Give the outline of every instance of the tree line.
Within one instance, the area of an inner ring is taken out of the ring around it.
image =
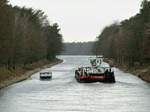
[[[97,54],[103,54],[105,57],[112,58],[118,63],[121,64],[125,64],[129,66],[130,67],[135,65],[136,64],[142,65],[148,63],[150,63],[150,1],[146,0],[143,0],[141,6],[139,13],[132,17],[123,21],[118,23],[116,22],[104,28],[102,32],[98,37],[97,35],[97,41],[95,42],[94,49],[94,53]]]
[[[61,52],[63,44],[62,43],[62,36],[60,33],[60,29],[57,23],[55,23],[51,25],[48,20],[46,15],[45,14],[42,10],[34,10],[31,8],[27,8],[23,7],[21,8],[17,6],[13,7],[10,5],[8,5],[8,1],[6,0],[1,0],[0,3],[0,67],[5,67],[9,69],[15,69],[17,65],[22,65],[24,66],[31,63],[44,59],[52,60],[56,58],[54,57]]]
[[[63,47],[64,46],[63,52],[62,50],[61,54],[64,55],[93,55],[93,51],[92,53],[94,42],[72,42],[70,43],[64,43]]]

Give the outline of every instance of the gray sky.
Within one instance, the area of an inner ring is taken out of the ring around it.
[[[48,16],[51,23],[57,22],[61,28],[61,32],[63,36],[65,42],[80,41],[91,41],[95,40],[96,36],[100,33],[105,26],[110,24],[114,22],[115,21],[120,21],[128,18],[135,15],[135,14],[139,12],[141,1],[142,0],[9,0],[12,5],[31,7],[35,9],[40,9],[44,11]]]

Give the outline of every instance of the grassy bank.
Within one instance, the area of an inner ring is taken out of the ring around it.
[[[128,66],[124,64],[120,64],[116,63],[113,59],[105,59],[105,62],[109,63],[111,66],[115,66],[115,67],[119,68],[124,71],[127,72],[131,73],[137,76],[143,80],[147,82],[150,82],[150,65],[148,64],[146,64],[142,66],[128,67]]]
[[[1,66],[0,71],[0,89],[10,85],[14,83],[19,82],[28,78],[34,73],[35,73],[41,70],[42,69],[49,67],[50,67],[57,64],[62,62],[62,60],[58,59],[56,59],[52,61],[44,60],[42,60],[35,63],[29,64],[23,67],[19,66],[18,68],[17,66],[15,70],[9,70],[5,68],[2,68]]]

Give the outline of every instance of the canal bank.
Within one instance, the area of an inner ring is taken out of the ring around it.
[[[15,83],[28,79],[33,74],[40,71],[41,70],[47,68],[49,68],[55,65],[63,62],[64,61],[60,59],[56,59],[52,61],[44,60],[38,61],[38,62],[27,65],[24,67],[17,67],[16,70],[8,70],[4,68],[0,68],[0,89],[1,89]]]
[[[111,66],[115,66],[115,67],[119,68],[125,72],[127,72],[132,73],[132,74],[137,76],[143,80],[150,83],[150,65],[146,64],[148,65],[139,66],[131,67],[129,68],[127,65],[123,64],[119,64],[112,59],[105,59],[105,62],[109,63]]]
[[[64,60],[64,62],[55,66],[54,66],[46,70],[51,70],[53,74],[53,77],[51,81],[43,81],[39,80],[39,73],[33,74],[30,80],[26,80],[8,87],[0,90],[0,112],[149,112],[150,108],[150,84],[143,81],[136,77],[131,74],[125,73],[118,69],[115,69],[116,78],[117,80],[115,84],[95,83],[87,83],[81,84],[76,81],[74,77],[74,71],[77,67],[81,66],[87,66],[89,63],[89,58],[92,56],[59,56],[60,59]]]

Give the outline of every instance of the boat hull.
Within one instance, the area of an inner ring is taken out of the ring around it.
[[[45,77],[41,76],[40,75],[40,80],[48,80],[52,79],[52,76],[43,76]]]
[[[110,72],[102,74],[93,74],[89,76],[82,76],[79,71],[75,71],[75,78],[78,82],[83,83],[89,83],[96,82],[111,83],[115,83],[115,79],[114,72]]]

